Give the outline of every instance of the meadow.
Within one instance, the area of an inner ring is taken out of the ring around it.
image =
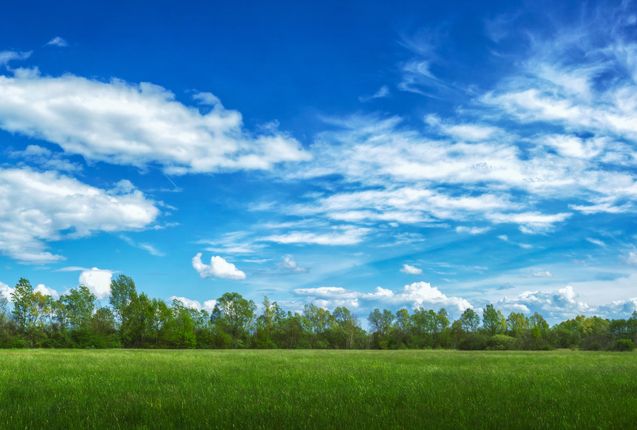
[[[0,427],[5,428],[410,428],[634,428],[637,417],[637,353],[557,351],[547,352],[434,351],[216,350],[1,350],[0,355]]]

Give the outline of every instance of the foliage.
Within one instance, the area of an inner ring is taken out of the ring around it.
[[[28,280],[20,279],[14,288],[11,304],[0,296],[0,348],[42,347],[55,348],[227,348],[400,349],[426,349],[455,348],[463,350],[509,350],[513,349],[542,350],[561,348],[596,350],[630,350],[637,340],[637,312],[627,319],[608,320],[598,317],[577,316],[551,327],[540,314],[535,313],[528,317],[522,313],[512,312],[505,318],[503,313],[490,303],[482,311],[482,317],[473,309],[466,309],[457,320],[451,321],[445,309],[433,310],[420,307],[410,310],[403,308],[395,312],[385,309],[374,309],[368,316],[369,330],[364,330],[350,310],[343,306],[336,307],[333,311],[308,303],[301,313],[286,312],[278,304],[265,297],[259,313],[254,302],[235,292],[224,293],[211,311],[190,308],[178,300],[168,303],[138,292],[132,277],[120,275],[111,282],[110,306],[97,308],[96,298],[85,285],[72,289],[57,299],[36,292]]]

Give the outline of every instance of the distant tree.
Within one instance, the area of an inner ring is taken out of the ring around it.
[[[467,308],[462,314],[460,318],[460,322],[463,330],[468,333],[473,333],[478,331],[480,324],[480,318],[478,314],[471,308]]]
[[[126,309],[137,296],[136,286],[132,278],[125,275],[119,275],[117,278],[112,280],[110,286],[111,288],[110,303],[113,309],[116,319],[121,322]]]
[[[506,328],[506,320],[504,316],[501,311],[497,310],[492,304],[488,304],[483,310],[483,327],[486,332],[491,335],[499,334],[505,332]]]
[[[211,315],[211,320],[218,331],[218,335],[223,338],[224,334],[230,337],[230,342],[232,347],[243,347],[248,346],[248,336],[253,328],[255,317],[256,306],[253,301],[245,299],[238,293],[224,293],[217,301]]]
[[[97,309],[91,318],[90,325],[93,342],[93,346],[100,348],[110,348],[119,346],[119,341],[116,328],[114,315],[110,308],[102,307]]]
[[[506,322],[507,330],[511,336],[518,338],[522,336],[528,329],[529,325],[527,317],[521,313],[511,312],[507,318]]]
[[[385,349],[389,347],[391,340],[389,336],[391,331],[394,319],[394,315],[391,311],[386,309],[382,311],[376,308],[369,314],[368,320],[373,331],[372,338],[373,336],[373,345],[377,348]]]
[[[37,312],[37,307],[35,303],[34,290],[30,282],[24,278],[20,278],[11,295],[13,303],[13,317],[17,327],[21,332],[25,333],[32,329],[38,317]]]
[[[333,331],[336,336],[332,336],[333,346],[340,348],[350,349],[355,347],[361,330],[356,319],[347,308],[342,306],[334,309],[333,316],[334,322]]]
[[[71,328],[76,330],[81,329],[87,329],[91,321],[95,306],[95,302],[96,298],[86,286],[82,285],[76,289],[72,289],[66,294],[60,297],[60,301],[63,306],[66,319]]]

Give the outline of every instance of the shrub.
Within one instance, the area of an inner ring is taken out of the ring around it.
[[[635,349],[635,344],[631,339],[623,338],[624,339],[619,339],[616,341],[613,349],[617,351],[631,351]]]
[[[464,335],[458,344],[458,349],[463,350],[482,350],[486,349],[487,345],[487,339],[484,335],[475,333],[469,333]]]
[[[487,349],[492,350],[509,350],[517,348],[517,342],[516,338],[506,335],[501,334],[497,334],[490,337],[487,341]]]

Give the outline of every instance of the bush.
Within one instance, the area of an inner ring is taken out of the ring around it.
[[[497,334],[487,339],[487,349],[492,350],[506,350],[517,349],[517,342],[516,338],[507,335]]]
[[[631,339],[627,339],[626,338],[622,339],[619,339],[616,341],[613,349],[617,351],[633,351],[635,348],[635,344]]]
[[[487,339],[484,335],[480,334],[469,333],[464,335],[458,344],[458,349],[463,350],[482,350],[486,349],[487,345]]]

